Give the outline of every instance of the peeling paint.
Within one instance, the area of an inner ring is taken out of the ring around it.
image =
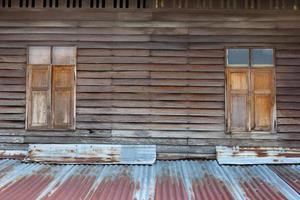
[[[233,147],[217,146],[216,149],[217,155],[217,159],[220,164],[243,164],[241,165],[250,164],[296,164],[296,163],[300,164],[300,148],[293,148],[271,147],[241,147],[237,146]]]
[[[31,144],[30,143],[27,156],[24,161],[33,162],[38,162],[60,164],[153,164],[156,159],[156,145],[114,145],[92,144]]]

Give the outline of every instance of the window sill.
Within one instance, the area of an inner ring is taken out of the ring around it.
[[[227,135],[231,138],[236,139],[278,139],[278,136],[277,132],[270,132],[256,131],[253,131],[249,132],[232,132],[228,133],[227,131]]]

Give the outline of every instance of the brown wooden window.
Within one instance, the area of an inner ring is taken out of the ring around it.
[[[75,129],[75,77],[76,51],[76,47],[56,47],[34,46],[29,48],[28,51],[27,86],[26,119],[27,129],[36,129],[40,130],[47,129]]]
[[[275,73],[273,49],[237,49],[227,49],[227,67],[226,71],[227,79],[226,100],[227,132],[248,132],[252,131],[273,132],[275,124]]]

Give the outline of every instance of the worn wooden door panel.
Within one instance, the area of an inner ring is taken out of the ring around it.
[[[254,114],[255,122],[254,120],[255,126],[254,128],[257,130],[270,130],[271,128],[271,120],[272,122],[271,113],[272,112],[271,105],[271,97],[268,95],[256,95],[254,99],[254,108],[255,116]]]
[[[248,131],[248,127],[249,115],[248,117],[249,109],[248,103],[249,79],[249,74],[248,69],[244,69],[238,68],[233,69],[227,68],[227,103],[228,131]]]
[[[252,101],[251,109],[252,113],[252,121],[251,125],[253,130],[260,131],[271,131],[273,127],[272,128],[273,120],[273,113],[275,93],[274,88],[274,68],[257,68],[257,69],[251,69]]]
[[[51,74],[50,70],[50,66],[46,65],[28,65],[28,80],[27,89],[28,93],[27,110],[28,119],[27,124],[29,129],[42,128],[48,128],[50,124],[49,113],[49,107],[48,107],[50,100],[50,89],[51,91],[50,82],[50,78]]]
[[[53,100],[54,109],[53,107],[54,113],[54,118],[53,116],[54,121],[54,125],[55,127],[60,126],[66,126],[70,124],[71,124],[71,115],[72,115],[71,111],[71,107],[70,103],[72,100],[72,96],[70,91],[55,91],[54,94],[54,102]]]
[[[241,130],[246,131],[247,129],[247,106],[247,96],[245,95],[232,95],[231,100],[231,130],[235,131],[236,130]]]
[[[74,126],[74,88],[75,66],[65,66],[57,65],[52,68],[52,95],[52,109],[53,127],[58,129],[73,128]]]
[[[31,120],[31,127],[47,127],[48,123],[47,114],[47,101],[48,91],[32,91],[31,96],[32,96],[31,107],[32,111]]]

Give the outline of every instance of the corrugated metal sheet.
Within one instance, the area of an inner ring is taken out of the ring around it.
[[[300,171],[299,166],[294,165],[282,166],[268,166],[264,165],[248,166],[221,166],[215,161],[159,161],[153,165],[60,165],[26,164],[19,161],[7,160],[0,160],[0,199],[24,199],[28,200],[35,199],[76,199],[125,200],[202,200],[225,199],[223,200],[242,199],[259,199],[263,200],[270,199],[288,199],[295,200],[300,199],[299,190],[299,181]],[[297,181],[292,178],[295,177]]]
[[[30,144],[28,150],[28,154],[25,159],[27,161],[31,161],[48,163],[71,164],[153,164],[156,159],[156,145],[125,145],[93,144]]]
[[[220,164],[235,164],[246,165],[251,164],[249,165],[256,164],[300,164],[300,148],[294,148],[272,147],[241,147],[237,146],[231,147],[221,146],[217,146],[216,149],[217,155],[217,159]]]
[[[271,169],[286,182],[296,191],[299,193],[300,193],[300,166],[298,165],[280,165],[278,166],[272,166]]]

